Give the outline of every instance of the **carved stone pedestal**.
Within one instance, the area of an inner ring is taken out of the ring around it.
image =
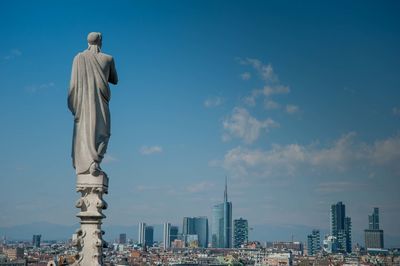
[[[103,243],[102,236],[105,232],[101,230],[102,219],[106,217],[101,211],[107,208],[107,203],[103,200],[102,195],[108,193],[108,179],[107,174],[103,173],[98,176],[93,176],[89,174],[77,175],[77,185],[76,190],[81,193],[81,198],[76,203],[76,207],[81,209],[77,216],[80,220],[81,227],[76,232],[76,238],[74,242],[78,249],[79,254],[75,265],[84,266],[103,266]]]

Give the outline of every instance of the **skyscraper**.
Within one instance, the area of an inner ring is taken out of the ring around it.
[[[182,234],[184,237],[190,235],[197,235],[199,247],[207,248],[208,246],[208,236],[209,232],[208,225],[208,221],[207,217],[184,217],[183,220]]]
[[[143,246],[145,245],[145,233],[146,223],[142,222],[139,223],[138,238],[138,244],[139,244]]]
[[[40,247],[41,239],[41,235],[33,235],[32,243],[33,247],[39,248]]]
[[[227,185],[227,181],[225,178],[225,182],[224,201],[221,203],[213,206],[212,215],[212,246],[219,248],[232,248],[232,203],[228,202]]]
[[[345,217],[345,233],[346,237],[345,246],[346,252],[351,253],[352,251],[352,225],[351,218],[349,217]]]
[[[179,230],[178,226],[171,226],[170,229],[170,238],[169,242],[172,243],[174,240],[178,238],[178,232]]]
[[[235,219],[234,222],[234,247],[236,248],[240,248],[241,246],[242,245],[248,242],[248,221],[242,218],[238,219]]]
[[[307,238],[307,251],[309,256],[314,256],[320,251],[321,247],[320,231],[315,229],[313,231],[312,229],[312,234],[308,235]]]
[[[166,249],[170,248],[170,234],[171,224],[169,223],[164,223],[163,230],[163,245],[164,249]]]
[[[126,234],[125,233],[121,233],[119,236],[119,244],[126,244]]]
[[[154,230],[153,226],[146,226],[145,229],[145,246],[150,247],[152,247],[154,242]]]
[[[369,230],[379,230],[379,208],[375,207],[372,214],[368,216],[369,224]]]
[[[346,252],[350,253],[352,248],[351,243],[351,218],[346,216],[345,210],[345,206],[342,202],[338,202],[338,203],[331,205],[331,235],[337,239],[338,249],[341,252]]]
[[[182,234],[185,235],[189,235],[194,234],[195,231],[194,226],[194,217],[184,217],[183,219]]]
[[[372,214],[368,216],[369,224],[369,229],[364,230],[365,240],[365,244],[366,248],[383,248],[384,246],[384,234],[383,230],[379,229],[379,208],[374,208],[373,212]]]

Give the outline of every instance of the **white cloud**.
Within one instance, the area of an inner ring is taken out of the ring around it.
[[[243,81],[244,80],[249,80],[251,78],[251,74],[249,72],[245,72],[240,75]]]
[[[400,108],[398,107],[393,107],[392,110],[393,115],[398,116],[400,116]]]
[[[250,65],[257,71],[261,78],[262,79],[266,82],[274,82],[278,81],[278,77],[277,76],[274,72],[272,65],[270,64],[264,65],[260,60],[252,58],[248,58],[242,59],[240,58],[238,59],[240,63],[246,65]]]
[[[186,187],[186,191],[190,193],[195,193],[204,192],[209,190],[214,187],[214,183],[209,182],[205,181],[203,182],[197,183]]]
[[[261,93],[265,96],[269,96],[279,94],[287,94],[290,92],[290,88],[288,86],[284,86],[280,85],[271,86],[267,85],[269,86],[264,86],[263,90],[262,88],[260,95]]]
[[[244,97],[243,101],[246,105],[251,106],[255,106],[256,104],[256,99],[259,95],[260,90],[253,90],[251,94],[248,96]]]
[[[290,87],[280,84],[278,77],[275,72],[271,64],[263,64],[259,59],[249,58],[241,59],[243,58],[238,58],[239,64],[249,65],[253,67],[264,84],[262,89],[255,89],[251,91],[250,95],[243,98],[244,103],[250,106],[255,106],[258,98],[260,97],[264,97],[264,104],[267,100],[272,100],[269,98],[275,95],[284,95],[290,93]],[[241,75],[242,79],[246,79],[250,77],[250,73],[246,72]],[[274,109],[273,107],[269,109]]]
[[[359,182],[341,181],[335,181],[331,182],[324,182],[319,184],[315,190],[317,192],[323,194],[334,193],[338,193],[346,191],[351,191],[355,189],[364,189],[364,184],[360,184]]]
[[[288,86],[276,85],[273,86],[267,85],[262,89],[258,89],[252,90],[251,94],[250,95],[245,97],[244,99],[244,103],[250,106],[252,106],[256,105],[256,101],[259,96],[263,96],[265,97],[264,101],[268,101],[270,99],[267,97],[274,95],[284,94],[288,94],[290,92],[290,88]]]
[[[368,147],[369,153],[371,157],[371,161],[376,165],[397,165],[400,160],[400,136],[396,136],[382,140],[376,141],[372,147]],[[397,167],[399,172],[400,171],[399,167]]]
[[[164,150],[163,149],[161,146],[142,146],[140,150],[140,153],[144,155],[149,155],[153,154],[160,153]]]
[[[367,144],[357,140],[354,131],[344,135],[330,145],[323,147],[315,143],[305,146],[297,144],[279,145],[273,145],[270,150],[253,149],[237,147],[228,151],[225,155],[222,165],[232,176],[241,177],[247,177],[252,176],[266,178],[270,178],[282,176],[301,176],[313,174],[318,174],[329,171],[339,174],[346,172],[357,171],[365,171],[366,176],[372,172],[376,172],[378,168],[382,171],[388,171],[392,174],[400,176],[400,167],[398,163],[400,160],[400,136],[393,137],[382,140],[376,141],[372,144]]]
[[[294,144],[283,147],[276,145],[271,151],[265,151],[258,149],[251,149],[240,147],[240,146],[230,150],[225,155],[223,163],[223,167],[230,172],[232,176],[239,177],[257,176],[260,177],[273,177],[274,175],[283,176],[289,175],[292,176],[295,172],[297,164],[305,160],[304,148],[295,144]]]
[[[208,108],[216,107],[222,105],[224,101],[223,98],[219,97],[212,97],[214,98],[209,98],[204,101],[204,106]]]
[[[265,108],[270,110],[273,109],[278,109],[280,108],[280,104],[272,100],[265,99],[264,104]]]
[[[30,85],[25,87],[25,90],[29,92],[34,93],[44,90],[50,89],[55,87],[55,83],[51,81],[50,82],[41,84],[39,85]]]
[[[294,114],[298,112],[299,112],[299,108],[298,106],[289,104],[290,105],[286,105],[286,112],[289,114]]]
[[[14,48],[16,49],[9,50],[11,51],[5,56],[4,55],[4,60],[9,60],[13,59],[22,55],[22,52],[18,49]]]
[[[242,139],[246,143],[251,143],[258,139],[262,130],[267,131],[272,127],[277,127],[278,125],[275,121],[269,118],[263,121],[258,120],[254,117],[244,108],[238,107],[234,108],[231,116],[227,118],[223,121],[223,128],[227,131],[223,136],[223,140],[227,141],[232,137],[236,137]]]

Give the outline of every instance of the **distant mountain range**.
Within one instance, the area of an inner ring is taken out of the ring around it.
[[[79,228],[79,224],[71,225],[65,225],[53,224],[45,222],[38,222],[34,223],[7,227],[0,227],[0,236],[1,238],[5,237],[10,240],[24,240],[31,241],[33,234],[42,234],[42,240],[65,240],[70,239],[75,230]],[[308,234],[310,234],[313,228],[311,227],[300,225],[253,225],[249,231],[249,240],[257,240],[261,242],[286,241],[291,241],[293,235],[293,240],[305,242]],[[108,241],[112,241],[118,239],[120,233],[126,233],[128,239],[138,240],[138,226],[136,225],[129,226],[109,225],[104,225],[102,229],[106,232],[103,238]],[[385,235],[385,247],[400,247],[400,237],[394,237]],[[155,241],[162,241],[162,235],[163,225],[157,224],[152,226],[154,227],[154,237]],[[363,236],[362,232],[360,233],[353,232],[353,244],[358,243],[363,244]],[[328,230],[321,229],[321,237],[328,233]]]

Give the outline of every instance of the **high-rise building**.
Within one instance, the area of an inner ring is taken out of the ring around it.
[[[308,235],[307,238],[307,251],[309,256],[315,256],[320,251],[321,247],[320,231],[315,229],[313,231],[312,229],[312,234]]]
[[[350,253],[352,248],[351,243],[351,221],[350,217],[346,217],[345,206],[342,202],[338,202],[338,203],[331,205],[331,235],[335,237],[338,245],[338,251],[345,253],[345,252]]]
[[[176,239],[178,239],[178,234],[179,230],[178,226],[171,226],[170,229],[170,243],[171,243]]]
[[[206,217],[184,217],[183,220],[182,234],[183,236],[184,237],[188,235],[197,235],[198,245],[200,247],[207,248],[208,246],[208,236],[209,232],[208,225],[208,218]]]
[[[33,235],[32,242],[33,247],[39,248],[40,247],[41,239],[41,235]]]
[[[245,219],[241,218],[239,219],[235,219],[234,222],[234,247],[236,248],[240,248],[240,247],[248,242],[248,221]]]
[[[171,224],[169,223],[164,223],[163,230],[163,245],[164,249],[166,249],[170,248],[170,234]]]
[[[224,201],[221,203],[213,206],[212,215],[212,246],[219,248],[232,248],[232,202],[228,202],[227,185],[227,181],[225,178],[225,182]]]
[[[152,247],[154,242],[154,230],[153,226],[146,226],[145,229],[145,245],[148,247]]]
[[[185,217],[183,218],[182,235],[190,235],[194,234],[195,230],[194,225],[194,217]]]
[[[138,244],[142,245],[143,247],[145,244],[145,233],[146,223],[142,222],[139,223],[138,238]]]
[[[351,253],[352,251],[352,225],[351,218],[349,217],[345,217],[345,233],[346,237],[345,246],[346,252]]]
[[[379,208],[374,208],[373,212],[372,214],[368,216],[369,224],[369,228],[364,231],[365,240],[365,244],[366,248],[384,248],[384,234],[383,230],[379,229]]]
[[[121,233],[119,236],[119,244],[126,244],[126,234],[125,233]]]
[[[369,230],[379,230],[379,208],[377,207],[375,207],[372,214],[368,216],[369,224]]]

